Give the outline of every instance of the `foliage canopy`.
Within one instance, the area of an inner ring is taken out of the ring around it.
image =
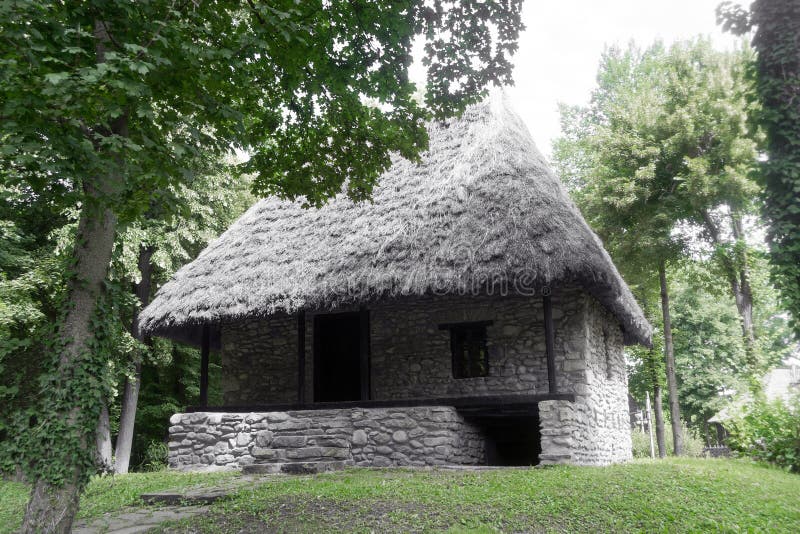
[[[753,71],[762,111],[755,117],[767,133],[767,157],[761,164],[764,189],[764,213],[769,225],[768,237],[774,276],[789,310],[792,314],[795,333],[800,337],[800,201],[800,86],[800,0],[755,0],[747,10],[731,2],[723,2],[718,9],[718,19],[725,29],[741,35],[755,28],[752,44],[757,53]]]
[[[425,37],[425,59],[430,75],[425,99],[431,112],[439,118],[458,111],[477,98],[489,82],[510,82],[510,54],[515,50],[520,24],[520,2],[513,0],[482,2],[294,2],[180,2],[176,1],[56,3],[28,0],[0,4],[4,45],[0,58],[2,107],[0,156],[8,179],[25,182],[38,192],[64,180],[64,195],[80,196],[80,177],[106,173],[112,151],[129,182],[116,206],[126,212],[146,209],[155,191],[183,176],[196,157],[210,152],[225,153],[235,148],[253,152],[247,168],[258,173],[253,187],[258,193],[304,197],[314,205],[339,191],[344,180],[353,198],[365,199],[379,173],[388,166],[390,150],[412,159],[427,144],[423,121],[429,113],[412,97],[416,88],[408,79],[413,39],[418,35]],[[126,132],[114,132],[114,122],[125,118]]]

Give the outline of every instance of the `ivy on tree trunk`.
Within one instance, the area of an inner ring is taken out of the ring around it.
[[[717,9],[718,22],[727,30],[739,35],[755,30],[751,43],[757,52],[755,67],[756,88],[761,109],[755,116],[766,132],[768,157],[761,163],[764,202],[763,211],[769,225],[768,236],[774,279],[791,314],[795,333],[800,337],[800,204],[798,198],[800,184],[800,0],[754,0],[748,10],[730,1],[722,2]]]
[[[42,532],[69,533],[77,510],[79,497],[94,466],[92,453],[103,392],[94,374],[97,369],[92,343],[94,335],[92,322],[97,312],[97,302],[101,295],[113,249],[117,218],[112,210],[103,206],[101,189],[105,192],[120,185],[121,177],[115,173],[107,176],[86,180],[86,192],[87,204],[83,207],[76,238],[74,274],[69,291],[67,311],[58,334],[59,354],[57,366],[48,386],[53,396],[48,419],[39,426],[35,443],[44,449],[48,461],[60,468],[34,480],[22,527],[23,532],[37,533]]]
[[[654,406],[658,452],[660,458],[666,458],[665,424],[663,414],[663,407],[662,388],[660,382],[653,385],[654,395]]]
[[[666,363],[666,372],[668,391],[668,397],[673,435],[674,453],[678,457],[683,454],[683,435],[680,417],[680,408],[678,396],[678,388],[675,367],[674,347],[673,343],[670,310],[669,295],[666,273],[666,265],[663,260],[659,265],[659,277],[661,292],[661,302],[663,318],[664,338],[664,351]]]

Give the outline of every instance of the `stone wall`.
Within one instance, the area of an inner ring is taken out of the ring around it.
[[[587,296],[584,303],[583,333],[571,339],[576,351],[570,352],[561,369],[563,375],[569,377],[576,395],[575,402],[561,401],[544,401],[539,403],[539,411],[542,445],[541,464],[573,463],[584,465],[603,465],[630,459],[632,455],[627,394],[627,380],[623,350],[622,332],[614,318],[594,299]]]
[[[223,401],[227,405],[235,405],[279,403],[295,402],[298,388],[297,327],[297,317],[277,315],[266,319],[254,319],[225,325],[222,329],[221,352]]]
[[[480,464],[485,462],[485,441],[479,430],[464,420],[451,406],[427,407],[323,410],[253,413],[217,413],[205,412],[177,414],[170,419],[169,467],[188,470],[238,469],[251,464],[272,464],[277,468],[284,464],[303,462],[333,462],[342,465],[377,466],[415,466],[457,464]]]
[[[542,304],[541,297],[503,296],[453,296],[408,297],[369,304],[371,365],[370,398],[376,400],[390,400],[512,394],[543,394],[548,392]],[[620,325],[594,298],[577,289],[560,290],[552,296],[555,333],[556,379],[559,393],[576,394],[576,401],[547,401],[539,403],[542,444],[541,463],[607,464],[631,458],[627,403],[627,386]],[[295,403],[298,399],[297,318],[283,315],[225,325],[222,330],[223,401],[228,405]],[[453,379],[448,330],[439,329],[440,324],[492,320],[488,329],[489,377]],[[389,432],[365,426],[380,436],[354,453],[353,462],[376,466],[393,459],[390,455],[411,453],[407,465],[426,461],[409,439],[403,450],[388,450],[383,435]],[[306,312],[305,398],[313,403],[313,334],[314,312]],[[218,442],[200,445],[173,456],[178,464],[191,457],[189,464],[196,465]],[[383,412],[371,410],[362,413],[364,424],[369,425],[371,415],[383,417]],[[234,457],[236,465],[249,461],[237,445]],[[360,449],[349,436],[350,451]],[[456,462],[433,454],[432,459]],[[173,439],[177,444],[193,438]],[[353,412],[348,412],[354,430]]]
[[[451,397],[512,394],[542,394],[548,391],[542,298],[511,296],[436,296],[375,304],[371,307],[372,393],[375,399]],[[487,327],[487,346],[489,354],[489,376],[459,379],[453,378],[449,331],[437,328],[441,324],[492,320],[492,325]],[[580,312],[581,295],[576,291],[566,291],[552,297],[556,329],[565,332],[576,329],[575,318]],[[556,361],[564,360],[564,347],[556,347]],[[568,391],[568,384],[562,381],[561,385]]]
[[[541,297],[503,296],[454,296],[409,297],[370,304],[370,399],[383,400],[513,394],[539,394],[548,392],[542,304]],[[297,321],[296,317],[275,316],[222,326],[223,397],[226,406],[297,402],[298,357],[297,350]],[[439,329],[440,324],[473,321],[493,321],[487,329],[487,346],[489,353],[489,376],[459,379],[453,378],[449,331]],[[569,370],[568,359],[577,351],[573,338],[582,336],[584,296],[579,290],[565,290],[552,296],[556,337],[556,368]],[[305,398],[313,402],[313,311],[306,314]],[[560,392],[573,392],[573,382],[569,375],[556,373]]]

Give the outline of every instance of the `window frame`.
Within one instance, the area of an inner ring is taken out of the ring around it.
[[[482,378],[490,376],[490,372],[487,327],[492,326],[494,321],[469,321],[456,323],[446,323],[438,325],[440,330],[448,330],[450,334],[451,372],[453,378],[457,380],[475,378]],[[482,362],[473,361],[470,347],[477,346],[483,353]],[[463,356],[465,349],[469,353],[468,362],[464,362],[459,356]],[[483,367],[483,373],[472,373],[475,366]],[[477,333],[477,341],[471,338]],[[461,345],[460,349],[457,344]]]

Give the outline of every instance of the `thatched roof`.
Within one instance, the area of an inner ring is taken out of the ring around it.
[[[650,343],[651,328],[612,261],[534,145],[521,120],[497,99],[469,108],[460,118],[429,125],[430,149],[417,164],[397,157],[374,190],[373,202],[356,204],[341,194],[319,209],[302,209],[301,204],[272,198],[259,201],[193,261],[178,271],[140,315],[140,327],[147,333],[197,343],[198,326],[251,316],[332,307],[388,297],[462,291],[489,279],[507,283],[511,290],[537,292],[549,285],[579,283],[617,317],[629,342]]]

